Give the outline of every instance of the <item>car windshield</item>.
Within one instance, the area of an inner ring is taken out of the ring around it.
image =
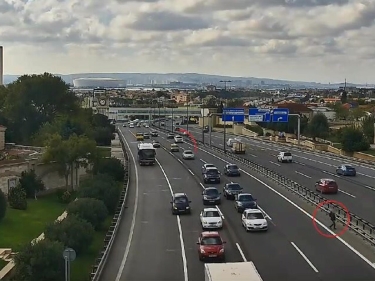
[[[286,153],[288,152],[284,153],[284,156],[292,156],[292,154],[290,153]]]
[[[264,218],[263,214],[259,213],[250,213],[248,214],[247,215],[247,219],[251,220],[260,219],[264,219]]]
[[[229,168],[227,169],[232,170],[238,170],[238,169],[237,165],[231,165],[227,167]]]
[[[143,136],[143,133],[137,133],[136,136]]]
[[[353,166],[345,165],[345,168],[349,170],[353,170],[355,168],[351,167]]]
[[[239,200],[237,201],[254,201],[253,197],[251,196],[253,195],[241,195],[240,197],[239,195]]]
[[[192,151],[184,151],[185,154],[193,154]]]
[[[209,169],[208,171],[207,169],[207,174],[211,174],[214,175],[218,174],[218,170],[216,169]]]
[[[220,215],[218,211],[208,211],[204,212],[204,217],[220,217]]]
[[[143,149],[139,152],[141,153],[147,158],[151,158],[155,156],[155,153],[156,155],[155,149]]]
[[[218,193],[219,193],[217,189],[206,189],[205,192],[206,195],[218,195]]]
[[[207,164],[206,163],[205,168],[215,167],[213,164]]]
[[[227,188],[230,190],[241,190],[242,189],[240,185],[238,184],[229,184]]]
[[[178,197],[174,199],[174,203],[187,203],[187,198],[183,197]]]
[[[201,240],[201,245],[222,245],[222,239],[221,241],[220,237],[206,237]]]

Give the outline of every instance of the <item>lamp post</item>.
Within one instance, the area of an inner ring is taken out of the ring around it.
[[[204,123],[205,119],[205,115],[204,106],[203,104],[202,115],[202,141],[204,146],[205,144],[205,139],[204,141],[205,133],[205,121]]]
[[[186,110],[186,118],[187,124],[186,127],[188,132],[189,129],[189,104],[187,101]]]
[[[174,131],[174,113],[173,106],[171,108],[172,120],[171,127],[173,133]]]
[[[226,112],[223,107],[224,124],[223,140],[224,153],[226,154]]]
[[[158,124],[159,130],[161,125],[160,122],[160,103],[158,100]]]

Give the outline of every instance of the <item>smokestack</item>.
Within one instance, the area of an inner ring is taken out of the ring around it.
[[[3,46],[0,46],[0,85],[3,85]]]

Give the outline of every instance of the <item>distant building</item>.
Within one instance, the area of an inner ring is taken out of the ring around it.
[[[313,110],[309,108],[305,105],[297,103],[283,103],[285,104],[280,104],[272,105],[272,107],[277,108],[285,108],[289,109],[289,113],[292,114],[301,114],[301,115],[306,117],[310,120],[313,116]]]
[[[125,88],[126,86],[126,81],[109,78],[77,78],[79,79],[74,79],[73,82],[74,88]]]
[[[325,107],[319,106],[317,107],[308,107],[313,111],[313,115],[320,113],[326,116],[326,118],[330,121],[331,121],[335,120],[336,116],[336,114],[334,110],[328,107]]]

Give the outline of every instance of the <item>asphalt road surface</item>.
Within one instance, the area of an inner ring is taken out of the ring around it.
[[[333,156],[300,150],[280,145],[273,144],[256,140],[251,138],[241,137],[246,146],[246,154],[241,156],[252,161],[275,171],[315,191],[315,182],[322,178],[329,178],[334,179],[338,184],[340,193],[331,195],[325,194],[326,198],[339,201],[346,205],[349,210],[371,223],[375,224],[375,168],[365,164],[357,163],[351,163],[357,170],[357,177],[338,176],[335,172],[337,167],[341,164],[347,163],[347,161]],[[281,151],[288,151],[292,152],[294,163],[278,163],[277,158],[277,154]],[[223,149],[223,133],[212,132],[212,144]],[[197,139],[202,140],[202,131],[196,126],[191,126],[189,130]],[[205,142],[209,141],[208,134],[205,135]],[[228,134],[227,140],[235,135]]]
[[[136,217],[134,234],[128,257],[123,268],[113,268],[114,271],[120,271],[121,280],[148,280],[181,280],[204,281],[203,264],[199,262],[195,243],[201,228],[199,222],[199,213],[202,208],[201,201],[202,183],[201,166],[206,162],[214,164],[221,170],[227,161],[212,152],[205,150],[196,151],[196,160],[182,160],[181,153],[168,153],[171,140],[167,140],[162,132],[158,138],[163,147],[157,150],[158,165],[151,167],[138,167],[139,179],[139,187],[138,209]],[[224,200],[219,207],[224,217],[225,224],[222,234],[227,242],[228,261],[237,261],[246,260],[254,262],[264,281],[284,280],[297,281],[324,280],[330,281],[375,280],[374,265],[341,239],[331,239],[321,236],[313,228],[310,215],[275,189],[281,189],[270,182],[265,183],[243,167],[244,171],[241,177],[235,178],[222,177],[222,182],[217,186],[221,190],[226,182],[234,181],[243,186],[245,192],[250,192],[257,199],[261,210],[267,215],[269,222],[269,231],[264,233],[246,233],[241,224],[241,216],[235,211],[233,202]],[[171,188],[174,192],[185,191],[192,201],[192,215],[177,217],[171,215],[169,203]],[[140,128],[130,129],[124,128],[124,135],[134,154],[136,150],[135,137],[128,131],[137,132]],[[192,149],[190,144],[183,143],[180,147],[186,149]],[[321,231],[328,233],[327,227],[321,227]],[[185,254],[186,262],[182,258]],[[187,267],[187,274],[183,273]],[[127,243],[126,238],[123,243]]]

